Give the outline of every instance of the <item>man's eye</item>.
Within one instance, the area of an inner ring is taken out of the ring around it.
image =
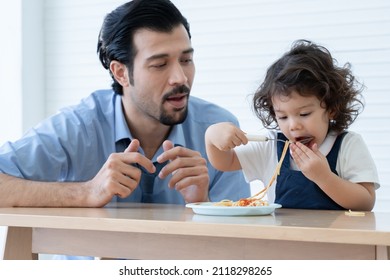
[[[154,68],[161,68],[167,65],[165,64],[167,63],[162,63],[164,64],[157,64],[151,66]]]
[[[181,62],[187,64],[192,63],[193,60],[189,58],[190,59],[185,59],[181,60]]]
[[[284,120],[288,118],[285,116],[278,116],[277,119],[280,120]]]

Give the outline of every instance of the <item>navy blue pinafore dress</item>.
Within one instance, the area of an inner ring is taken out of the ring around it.
[[[323,192],[320,187],[304,176],[302,172],[290,169],[290,160],[289,151],[288,151],[281,166],[280,175],[278,176],[275,191],[275,203],[281,204],[285,208],[313,209],[334,210],[343,210],[344,208],[339,205]],[[346,132],[339,135],[327,157],[328,162],[332,171],[337,175],[336,168],[337,158],[341,143]],[[279,161],[284,147],[283,142],[278,141],[277,146],[278,159]],[[287,138],[282,134],[278,132],[278,139],[287,140]]]

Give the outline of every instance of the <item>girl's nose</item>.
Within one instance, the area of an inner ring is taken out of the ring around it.
[[[302,128],[302,125],[300,121],[298,120],[300,119],[294,118],[290,118],[289,126],[291,131],[294,131]]]

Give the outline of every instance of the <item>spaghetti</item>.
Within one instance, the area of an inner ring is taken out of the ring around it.
[[[213,205],[217,206],[267,206],[268,202],[264,200],[263,199],[266,194],[268,190],[274,182],[280,173],[281,166],[287,152],[290,141],[289,143],[288,139],[285,143],[282,153],[273,175],[267,186],[265,187],[259,192],[247,198],[243,198],[237,201],[234,201],[225,199],[218,202]]]

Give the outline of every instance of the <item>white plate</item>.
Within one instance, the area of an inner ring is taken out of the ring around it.
[[[264,215],[268,215],[274,212],[275,208],[279,208],[283,207],[279,204],[271,204],[267,206],[249,206],[245,207],[241,206],[215,206],[213,202],[205,202],[201,203],[192,203],[186,204],[186,208],[192,208],[193,212],[197,214],[205,215],[228,216],[247,216]]]

